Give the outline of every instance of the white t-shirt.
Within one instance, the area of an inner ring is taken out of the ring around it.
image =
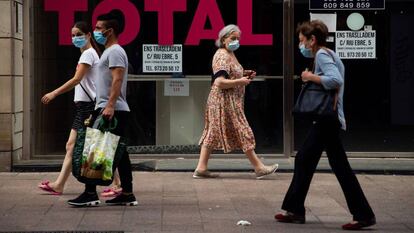
[[[85,90],[83,90],[79,84],[75,86],[75,90],[74,101],[77,102],[81,101],[84,102],[92,102],[91,100],[85,92],[86,91],[93,100],[95,99],[96,95],[96,88],[95,83],[97,79],[98,75],[98,69],[99,57],[95,49],[91,47],[82,53],[78,63],[77,70],[80,64],[86,64],[90,66],[89,70],[84,76],[80,83]]]

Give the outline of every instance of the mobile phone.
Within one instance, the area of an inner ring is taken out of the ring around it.
[[[248,76],[251,76],[254,72],[252,69],[248,74]]]
[[[248,79],[252,79],[254,78],[250,76],[255,72],[253,70],[251,71],[247,74],[248,78]]]

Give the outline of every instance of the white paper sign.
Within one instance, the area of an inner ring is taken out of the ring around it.
[[[189,96],[189,80],[185,79],[168,79],[164,81],[164,96]]]
[[[336,52],[341,59],[376,59],[376,31],[336,31]]]
[[[323,22],[328,27],[328,31],[331,32],[336,32],[337,16],[337,14],[318,14],[310,13],[310,19],[313,20],[319,20]]]
[[[182,44],[168,45],[146,44],[143,44],[143,73],[167,73],[182,72]]]

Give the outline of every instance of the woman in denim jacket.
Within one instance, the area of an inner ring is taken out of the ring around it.
[[[345,230],[356,230],[376,224],[375,216],[349,163],[340,138],[340,130],[346,130],[346,125],[343,108],[344,78],[345,71],[344,66],[339,57],[336,53],[326,47],[326,39],[328,34],[328,30],[325,24],[320,21],[316,20],[309,22],[305,22],[299,25],[297,29],[299,36],[299,48],[304,57],[314,58],[314,72],[306,70],[302,72],[301,78],[305,82],[313,82],[322,86],[328,90],[337,90],[337,117],[331,118],[322,118],[315,121],[312,126],[304,143],[298,152],[295,158],[295,164],[294,175],[288,191],[283,202],[282,209],[287,212],[275,215],[276,220],[280,222],[299,223],[305,223],[305,209],[304,205],[307,193],[314,173],[322,153],[325,149],[328,157],[329,163],[339,182],[344,194],[350,211],[353,216],[353,221],[341,227]]]

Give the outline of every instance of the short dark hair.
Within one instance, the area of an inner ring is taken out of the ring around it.
[[[105,28],[108,29],[113,29],[115,35],[118,36],[123,31],[124,23],[124,17],[122,12],[118,10],[112,10],[112,11],[106,14],[101,15],[97,17],[97,20],[100,21],[104,21]]]
[[[313,21],[308,21],[298,24],[297,29],[298,30],[296,30],[298,34],[300,33],[308,39],[310,39],[312,35],[315,36],[318,45],[322,46],[326,46],[327,42],[327,38],[329,33],[327,27],[322,21],[318,20],[311,20]]]

